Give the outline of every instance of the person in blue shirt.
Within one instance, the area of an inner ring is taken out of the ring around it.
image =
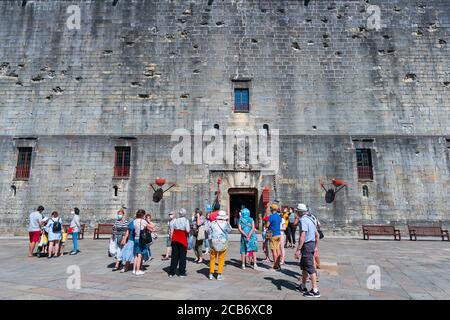
[[[281,252],[281,240],[280,242],[281,234],[281,230],[280,226],[281,226],[282,219],[278,211],[279,209],[278,204],[272,204],[270,208],[271,214],[267,220],[266,225],[267,230],[266,235],[269,239],[269,247],[272,252],[274,260],[273,268],[270,270],[281,270],[280,264]]]
[[[300,259],[300,267],[302,271],[302,282],[298,288],[298,290],[302,292],[305,297],[320,297],[320,293],[317,284],[317,274],[314,262],[314,256],[318,249],[319,239],[319,234],[317,230],[316,223],[308,213],[308,207],[304,204],[298,204],[297,208],[301,216],[300,220],[301,228],[300,240],[295,255],[296,259]],[[311,278],[312,288],[309,292],[306,286],[306,282],[309,274],[310,280]]]

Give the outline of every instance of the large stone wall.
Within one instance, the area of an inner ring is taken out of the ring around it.
[[[204,165],[174,165],[170,158],[171,147],[170,134],[177,128],[193,129],[194,121],[202,120],[205,128],[253,127],[260,129],[264,123],[281,132],[280,171],[275,180],[251,172],[246,186],[261,189],[266,185],[277,188],[278,198],[290,204],[305,200],[318,213],[327,226],[342,230],[367,220],[391,222],[450,220],[448,192],[450,180],[449,139],[450,81],[449,59],[450,1],[373,0],[369,3],[381,6],[382,30],[368,30],[367,1],[344,1],[311,0],[306,7],[304,1],[181,1],[119,0],[115,7],[111,1],[30,1],[22,8],[22,0],[0,1],[0,227],[10,233],[23,231],[29,211],[39,203],[67,214],[71,206],[80,206],[89,225],[110,219],[122,203],[134,210],[141,207],[154,211],[162,219],[169,210],[183,206],[191,209],[211,199],[216,176]],[[374,182],[366,182],[370,197],[362,197],[362,185],[357,178],[354,140],[362,137],[373,139]],[[251,109],[249,114],[233,114],[232,79],[251,78]],[[132,145],[132,174],[129,180],[113,180],[114,145]],[[18,145],[25,143],[35,146],[30,181],[13,181]],[[319,183],[336,177],[345,179],[350,186],[340,193],[334,205],[325,205]],[[148,183],[157,176],[162,176],[178,184],[160,204],[153,204]],[[81,12],[81,30],[69,30],[66,25],[68,5],[79,5]],[[224,172],[224,187],[235,187],[240,178]],[[115,184],[119,187],[118,198],[112,195]],[[18,137],[34,137],[38,140],[17,140]],[[11,184],[17,186],[16,196],[12,195]],[[118,139],[130,135],[134,140]]]

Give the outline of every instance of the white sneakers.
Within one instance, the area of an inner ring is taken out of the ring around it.
[[[145,272],[140,270],[136,271],[135,274],[137,276],[146,274],[145,273]]]
[[[245,270],[246,268],[245,264],[242,264],[242,270]]]
[[[223,280],[223,276],[220,274],[218,274],[217,279],[218,281],[222,281]],[[210,274],[209,277],[210,280],[213,280],[214,279],[214,275],[212,274]]]

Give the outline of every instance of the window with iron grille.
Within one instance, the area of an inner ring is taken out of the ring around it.
[[[356,149],[357,164],[358,178],[360,180],[373,180],[373,170],[371,153],[371,149]]]
[[[32,152],[32,148],[30,147],[19,147],[18,150],[18,157],[16,169],[16,173],[15,178],[19,180],[28,180],[30,176],[31,162]]]
[[[129,177],[130,173],[130,160],[131,148],[129,147],[116,147],[115,150],[115,160],[114,173],[114,177],[119,178],[125,178]]]
[[[235,105],[234,111],[237,112],[249,112],[249,89],[247,88],[235,88],[234,90],[235,102],[234,107]]]

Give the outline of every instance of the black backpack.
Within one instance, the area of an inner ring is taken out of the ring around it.
[[[52,228],[53,233],[57,233],[61,232],[62,228],[62,226],[60,222],[60,219],[59,219],[56,221],[55,222],[52,218],[53,223]]]

